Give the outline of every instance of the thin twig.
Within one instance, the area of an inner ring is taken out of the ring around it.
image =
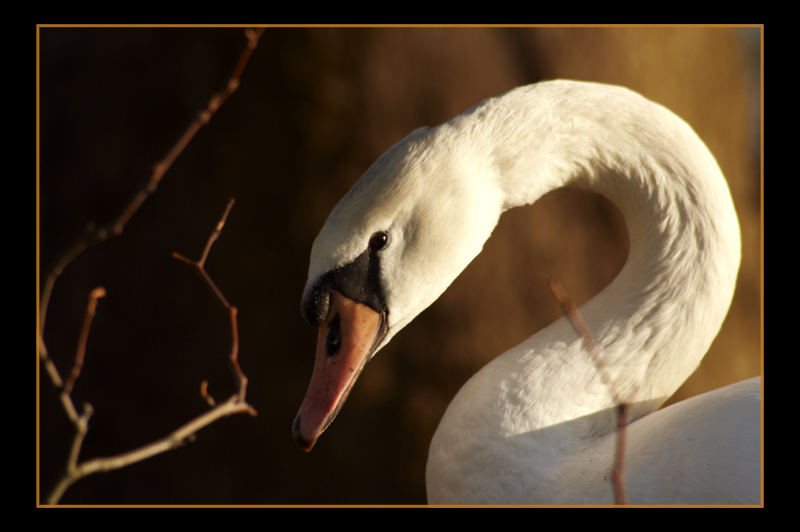
[[[209,406],[212,407],[216,406],[216,402],[213,398],[208,392],[208,380],[202,380],[200,387],[200,394],[206,401]]]
[[[132,199],[112,224],[96,230],[91,223],[84,235],[58,259],[45,280],[40,297],[38,339],[39,358],[54,386],[60,390],[60,398],[65,411],[76,430],[71,447],[64,476],[60,479],[48,498],[48,504],[57,504],[67,488],[80,479],[93,473],[118,469],[179,446],[192,437],[196,432],[223,417],[238,413],[257,415],[257,411],[244,400],[247,380],[238,364],[238,340],[237,309],[230,305],[205,271],[203,266],[211,246],[218,236],[234,200],[229,202],[224,215],[209,239],[201,260],[196,263],[207,283],[230,312],[233,344],[230,357],[239,381],[239,392],[204,414],[190,421],[164,438],[129,452],[106,458],[98,458],[81,463],[78,462],[83,441],[88,431],[88,422],[93,410],[90,404],[84,404],[83,412],[79,415],[73,404],[70,393],[83,365],[90,326],[96,310],[97,300],[105,295],[105,290],[100,286],[91,293],[72,370],[65,384],[48,353],[44,340],[45,321],[54,284],[66,267],[88,248],[122,232],[125,226],[142,204],[154,191],[164,175],[201,127],[207,123],[220,106],[238,87],[242,73],[264,29],[245,30],[248,42],[224,90],[211,98],[207,106],[190,125],[163,159],[154,165],[150,178],[145,185]],[[201,387],[201,393],[213,407],[213,400],[207,393],[207,384]]]
[[[96,287],[90,294],[83,326],[78,344],[74,365],[64,386],[63,392],[69,396],[75,383],[80,374],[84,362],[86,346],[89,332],[96,310],[98,299],[104,297],[106,294],[104,287]]]
[[[197,263],[199,267],[203,267],[213,244],[219,236],[223,228],[230,211],[236,201],[234,199],[230,199],[222,216],[208,240],[201,257]]]
[[[242,402],[238,394],[231,396],[228,400],[182,426],[161,439],[128,452],[113,456],[94,459],[68,467],[68,472],[59,482],[48,499],[48,504],[56,504],[67,488],[79,480],[91,474],[119,469],[144,460],[156,455],[179,447],[192,438],[198,431],[220,419],[233,414],[244,413],[254,416],[258,414],[249,404]],[[76,457],[83,438],[86,433],[86,428],[78,433],[73,444],[73,453]]]
[[[623,401],[619,395],[608,373],[600,355],[595,341],[588,328],[575,306],[568,297],[564,288],[558,281],[549,280],[550,288],[553,293],[578,334],[581,338],[603,382],[607,387],[612,395],[615,404],[621,404]]]
[[[194,261],[177,252],[172,252],[172,257],[193,266],[201,276],[212,291],[226,309],[230,310],[233,308],[224,296],[220,290],[205,270],[204,265],[213,244],[219,236],[235,201],[232,197],[229,201],[221,218],[207,241],[201,257],[198,261]]]
[[[624,458],[626,429],[628,422],[628,414],[629,406],[627,402],[621,398],[605,367],[594,339],[592,335],[575,306],[568,297],[564,288],[560,283],[551,279],[549,282],[550,288],[574,328],[581,338],[585,347],[610,393],[617,408],[618,417],[617,424],[615,454],[615,461],[612,476],[616,503],[622,505],[628,504],[624,481]]]
[[[205,270],[204,264],[212,246],[219,236],[235,201],[232,197],[228,202],[223,214],[209,238],[200,259],[194,262],[178,252],[173,252],[172,257],[193,267],[200,275],[221,303],[229,313],[232,340],[229,358],[232,366],[236,374],[239,385],[239,394],[240,400],[244,401],[248,379],[241,369],[238,362],[238,348],[239,344],[238,325],[238,308],[230,304]],[[208,402],[208,398],[203,389],[201,389],[201,393]]]
[[[80,336],[72,369],[66,383],[63,383],[55,366],[49,358],[45,359],[45,366],[55,386],[60,389],[59,398],[67,416],[77,428],[79,434],[91,414],[91,406],[87,403],[84,407],[84,414],[79,415],[71,397],[71,392],[82,368],[89,331],[95,314],[98,299],[104,297],[106,293],[104,287],[97,287],[90,293],[83,325]]]
[[[67,488],[80,479],[94,473],[108,471],[121,468],[178,447],[202,428],[225,416],[238,413],[245,413],[256,417],[257,411],[245,400],[247,380],[238,363],[239,338],[238,337],[237,308],[230,305],[220,292],[220,302],[228,309],[230,317],[232,340],[230,359],[239,383],[239,390],[225,402],[215,406],[215,402],[207,392],[207,381],[201,382],[201,395],[213,409],[187,423],[163,438],[134,450],[115,456],[90,460],[79,464],[78,459],[83,441],[88,430],[88,420],[92,412],[90,404],[85,405],[84,413],[75,420],[76,431],[66,469],[66,473],[59,481],[48,499],[48,504],[56,504]],[[230,199],[223,215],[206,244],[203,259],[207,258],[207,253],[223,228],[234,201]],[[84,333],[88,335],[88,326],[94,313],[94,303],[105,293],[100,289],[94,289],[84,326]],[[177,253],[173,253],[174,257],[191,265],[204,274],[204,278],[215,287],[200,261],[192,261]],[[71,378],[79,374],[83,348],[79,348]]]
[[[626,442],[626,435],[628,423],[628,417],[629,405],[626,403],[620,403],[617,408],[618,412],[618,420],[616,436],[615,462],[612,477],[615,493],[615,499],[618,505],[628,505],[624,476],[624,466],[625,462],[624,457]]]
[[[246,376],[241,369],[238,362],[238,319],[237,321],[238,309],[235,307],[230,307],[230,314],[232,337],[232,347],[230,356],[230,360],[239,381],[239,391],[240,399],[244,401],[248,380]]]
[[[65,268],[87,249],[104,241],[111,237],[121,234],[128,222],[144,202],[156,189],[164,175],[200,129],[209,122],[213,115],[231,94],[238,88],[242,74],[265,28],[249,29],[245,31],[247,43],[223,91],[212,96],[207,105],[196,117],[168,152],[165,157],[155,164],[148,180],[141,190],[137,192],[115,220],[109,225],[97,229],[90,223],[84,234],[54,264],[43,285],[40,302],[39,345],[40,358],[46,359],[48,355],[44,340],[45,321],[54,284]],[[52,363],[45,363],[52,380],[54,367],[51,370]]]

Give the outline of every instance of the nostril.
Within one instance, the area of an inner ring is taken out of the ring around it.
[[[340,316],[336,314],[329,324],[329,331],[326,340],[326,345],[327,355],[331,357],[337,354],[341,344],[341,323]]]

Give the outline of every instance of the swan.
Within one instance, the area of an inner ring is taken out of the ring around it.
[[[308,451],[334,419],[365,365],[394,335],[437,298],[481,250],[504,210],[533,203],[553,189],[572,185],[598,193],[613,201],[625,218],[630,240],[628,260],[611,283],[578,310],[597,342],[606,375],[601,375],[566,316],[492,360],[465,383],[448,407],[431,441],[426,469],[426,490],[429,504],[614,504],[612,473],[617,422],[615,393],[630,407],[625,450],[625,487],[629,504],[759,504],[761,495],[760,410],[761,380],[757,377],[659,409],[698,365],[722,325],[734,292],[741,254],[739,224],[726,182],[712,154],[688,124],[664,107],[620,86],[556,79],[521,87],[484,101],[437,127],[416,129],[382,154],[334,207],[313,244],[300,308],[306,320],[318,328],[315,360],[309,386],[292,427],[293,438]]]

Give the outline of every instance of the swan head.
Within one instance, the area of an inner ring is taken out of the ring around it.
[[[293,436],[300,447],[308,451],[335,417],[365,365],[393,336],[436,299],[479,252],[500,217],[502,202],[499,191],[485,179],[487,158],[470,156],[473,151],[458,133],[458,124],[451,121],[434,128],[419,128],[387,150],[335,206],[312,245],[308,278],[303,293],[301,308],[305,319],[319,330],[314,367],[308,390],[293,425]],[[484,179],[472,179],[481,172]]]

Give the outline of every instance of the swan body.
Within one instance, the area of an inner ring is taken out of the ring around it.
[[[631,422],[626,433],[625,488],[632,504],[758,504],[760,500],[760,379],[755,378],[658,410],[699,364],[722,324],[733,296],[740,260],[739,226],[728,187],[714,158],[689,125],[668,110],[623,87],[561,80],[521,87],[481,103],[437,127],[417,129],[385,152],[334,208],[313,245],[302,307],[306,319],[320,329],[313,375],[293,428],[296,441],[308,451],[338,412],[366,362],[443,291],[479,252],[505,210],[532,203],[556,187],[575,186],[603,194],[621,210],[629,231],[630,249],[627,261],[613,282],[579,309],[597,343],[606,375],[601,374],[566,316],[491,361],[464,385],[447,409],[431,442],[426,474],[428,501],[433,504],[613,504],[612,475],[616,426],[616,395],[629,404]]]

